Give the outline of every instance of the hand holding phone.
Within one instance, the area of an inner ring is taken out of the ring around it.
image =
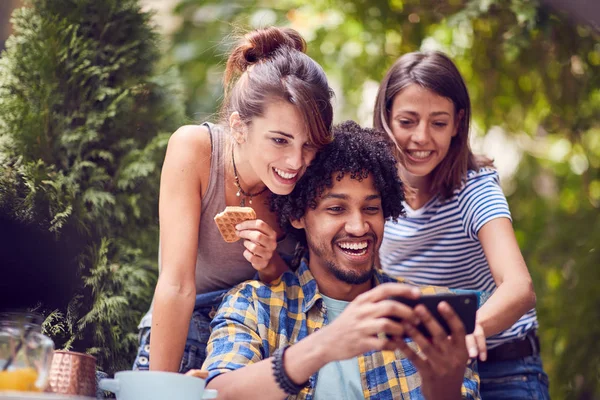
[[[391,299],[398,301],[412,308],[419,304],[423,304],[437,321],[441,325],[449,336],[451,333],[450,328],[444,317],[440,314],[437,308],[440,302],[444,301],[448,303],[459,317],[463,324],[467,335],[473,333],[475,326],[476,313],[478,306],[477,296],[474,294],[462,294],[442,293],[444,294],[424,295],[417,299],[411,299],[400,297],[392,297]],[[430,339],[431,335],[426,327],[421,323],[416,328],[426,337]],[[391,319],[397,320],[397,318],[391,317]]]

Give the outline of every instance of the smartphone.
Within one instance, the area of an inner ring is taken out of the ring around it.
[[[465,328],[466,334],[470,334],[474,332],[476,313],[478,306],[477,295],[469,293],[467,294],[462,294],[442,293],[444,294],[427,295],[423,295],[418,299],[409,299],[401,297],[392,297],[391,299],[398,301],[412,308],[419,304],[425,305],[427,309],[449,335],[451,333],[450,328],[444,317],[440,314],[437,308],[439,303],[443,301],[447,302],[458,316],[462,322]],[[425,337],[429,338],[432,336],[422,322],[416,327]],[[396,317],[391,319],[397,320]]]

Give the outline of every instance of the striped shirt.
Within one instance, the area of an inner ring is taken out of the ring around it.
[[[327,324],[327,311],[314,279],[304,259],[296,272],[287,271],[276,281],[269,285],[256,281],[248,281],[237,286],[225,298],[211,324],[212,332],[207,345],[207,357],[202,368],[209,372],[207,382],[219,375],[271,357],[275,349],[296,343]],[[399,351],[372,351],[358,356],[358,362],[362,391],[365,399],[377,400],[406,399],[423,399],[421,388],[421,379],[414,365]],[[461,396],[466,399],[479,399],[479,376],[470,366],[465,369]],[[297,396],[289,396],[288,399],[314,399],[318,371],[309,378],[309,384]],[[374,284],[389,282],[403,282],[378,271],[374,278]],[[423,294],[431,294],[450,290],[429,286],[420,288]],[[412,341],[409,346],[419,351]]]
[[[380,251],[381,264],[384,271],[394,276],[400,276],[418,284],[446,286],[450,288],[492,292],[497,288],[478,237],[479,230],[488,222],[497,218],[511,218],[507,202],[500,186],[497,172],[490,168],[483,168],[478,171],[468,170],[466,182],[449,200],[442,201],[437,195],[418,210],[413,210],[405,203],[407,218],[399,218],[397,222],[387,221],[385,226],[384,237]],[[510,328],[487,339],[488,348],[492,348],[508,341],[525,337],[528,331],[538,327],[535,308],[524,315]]]

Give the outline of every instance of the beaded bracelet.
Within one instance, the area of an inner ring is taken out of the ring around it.
[[[285,371],[283,363],[284,354],[288,346],[278,349],[273,353],[272,364],[274,377],[278,385],[286,394],[291,395],[295,395],[299,393],[309,382],[307,381],[299,385],[294,383],[289,377]]]

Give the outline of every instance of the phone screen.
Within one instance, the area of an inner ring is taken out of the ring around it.
[[[409,299],[401,297],[393,297],[392,299],[400,302],[414,308],[418,304],[423,304],[438,322],[443,327],[447,334],[451,333],[450,328],[444,317],[439,312],[437,307],[440,302],[445,301],[449,304],[461,320],[465,328],[466,334],[470,334],[474,332],[476,312],[478,305],[477,296],[474,294],[460,294],[444,293],[446,294],[428,295],[424,295],[417,299]],[[429,338],[432,336],[422,322],[417,328],[423,335]]]

